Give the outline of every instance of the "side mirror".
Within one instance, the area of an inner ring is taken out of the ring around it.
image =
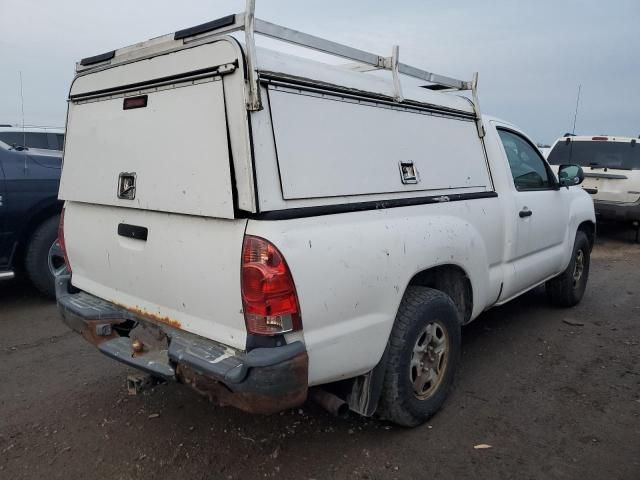
[[[578,185],[582,183],[584,179],[584,174],[583,170],[580,166],[576,165],[564,164],[566,165],[560,165],[558,172],[558,175],[560,186],[564,186],[566,187]]]
[[[27,149],[26,147],[19,145],[15,143],[13,143],[10,148],[12,150],[19,151],[23,151]]]

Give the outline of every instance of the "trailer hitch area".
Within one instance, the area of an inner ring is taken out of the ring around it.
[[[157,326],[145,323],[139,323],[136,327],[131,330],[129,334],[129,338],[131,343],[131,358],[137,358],[141,361],[147,360],[150,368],[157,361],[163,364],[168,348],[168,339],[166,333]],[[129,395],[137,395],[146,390],[158,385],[167,383],[166,379],[144,372],[127,375],[127,390]]]
[[[137,395],[144,391],[159,385],[166,385],[167,381],[161,378],[145,373],[136,373],[127,376],[127,390],[129,395]]]
[[[141,322],[134,328],[130,331],[129,336],[131,343],[132,357],[142,356],[151,352],[168,350],[169,340],[167,334],[160,328],[154,324],[144,323]]]
[[[98,349],[104,354],[139,370],[148,375],[167,380],[176,380],[174,367],[171,363],[168,356],[169,344],[169,337],[161,328],[145,322],[141,322],[129,332],[129,336],[116,338],[99,344]],[[145,388],[148,382],[136,380],[130,383],[134,392]]]

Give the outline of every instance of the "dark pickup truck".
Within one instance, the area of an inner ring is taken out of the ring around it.
[[[50,297],[55,298],[54,276],[64,271],[64,259],[57,243],[57,230],[63,203],[57,199],[60,178],[62,159],[62,151],[38,149],[12,146],[0,141],[0,280],[10,279],[24,272],[38,289]]]

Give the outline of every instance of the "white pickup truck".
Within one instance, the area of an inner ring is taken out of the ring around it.
[[[80,61],[70,91],[60,198],[66,202],[59,235],[71,275],[57,278],[57,300],[64,321],[105,354],[156,377],[185,383],[219,403],[266,414],[302,404],[309,395],[335,411],[344,408],[411,426],[423,422],[442,405],[459,363],[461,327],[491,308],[544,283],[551,302],[565,308],[579,303],[587,282],[595,225],[593,202],[579,186],[583,176],[579,167],[561,166],[558,180],[531,141],[514,125],[479,115],[475,81],[462,81],[427,72],[398,62],[398,47],[386,58],[255,19],[251,0],[248,11]],[[255,47],[254,34],[260,34],[356,61],[356,65],[337,66]],[[422,79],[423,87],[400,83],[404,75]],[[366,73],[367,68],[389,70],[386,75]],[[473,100],[455,94],[470,89]]]

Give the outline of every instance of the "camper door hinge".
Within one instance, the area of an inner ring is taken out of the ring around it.
[[[220,74],[226,74],[234,72],[238,66],[234,63],[228,63],[226,64],[221,65],[217,68],[217,72]]]

